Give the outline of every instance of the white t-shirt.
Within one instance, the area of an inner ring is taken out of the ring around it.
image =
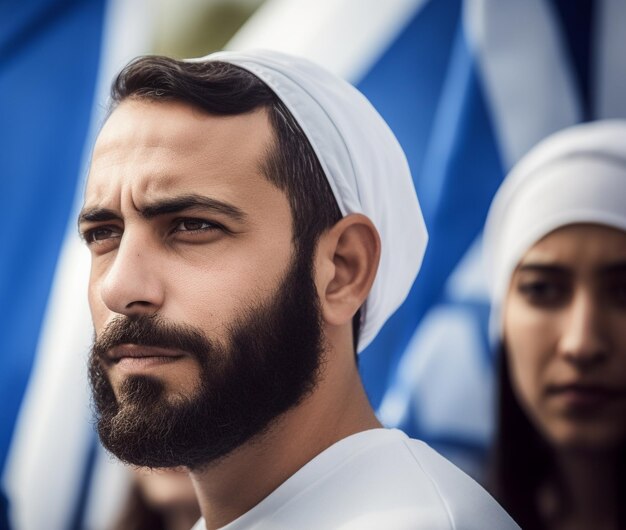
[[[506,530],[519,528],[497,503],[473,480],[422,442],[411,439],[400,430],[374,429],[355,434],[336,443],[310,461],[253,508],[223,528],[223,530],[322,530],[326,529],[357,530],[412,530],[417,529],[440,530]],[[202,518],[191,530],[205,530]]]

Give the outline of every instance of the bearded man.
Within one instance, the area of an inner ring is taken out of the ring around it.
[[[359,379],[356,358],[406,296],[417,273],[426,243],[426,231],[404,154],[382,118],[356,89],[306,60],[266,51],[242,54],[222,52],[189,62],[149,56],[131,62],[119,75],[112,90],[113,108],[95,144],[79,226],[92,258],[89,299],[96,335],[89,367],[100,437],[105,447],[125,463],[156,468],[185,467],[191,474],[203,516],[195,528],[259,529],[340,528],[517,528],[514,523],[480,487],[425,445],[397,431],[381,429]]]

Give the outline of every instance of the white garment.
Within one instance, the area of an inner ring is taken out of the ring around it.
[[[260,530],[319,530],[330,529],[353,530],[412,530],[416,529],[441,530],[506,530],[519,528],[497,503],[474,481],[422,442],[411,439],[400,430],[374,429],[353,435],[338,442],[310,461],[256,506],[221,530],[255,529]],[[202,518],[192,530],[205,530]]]

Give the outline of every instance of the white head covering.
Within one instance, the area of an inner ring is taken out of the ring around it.
[[[385,322],[406,298],[420,267],[427,242],[427,232],[404,153],[393,133],[379,114],[364,96],[351,85],[308,60],[273,51],[260,50],[251,52],[217,52],[192,62],[219,61],[234,64],[254,74],[270,87],[288,108],[306,135],[322,166],[343,215],[360,212],[370,218],[380,235],[382,247],[381,257],[377,276],[362,311],[363,316],[358,351],[362,351],[375,337]]]
[[[493,339],[500,337],[502,332],[502,308],[513,272],[524,255],[534,244],[557,228],[576,223],[595,223],[626,230],[626,120],[607,120],[578,125],[559,132],[542,141],[523,158],[508,175],[495,196],[488,214],[484,235],[484,251],[492,305],[490,326]]]

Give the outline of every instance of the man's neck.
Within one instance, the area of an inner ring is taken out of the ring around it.
[[[381,426],[374,414],[367,398],[353,360],[351,365],[339,370],[325,370],[315,390],[296,407],[284,414],[266,431],[215,464],[205,470],[191,473],[207,528],[211,530],[228,524],[254,507],[308,462],[338,441],[353,434]]]

